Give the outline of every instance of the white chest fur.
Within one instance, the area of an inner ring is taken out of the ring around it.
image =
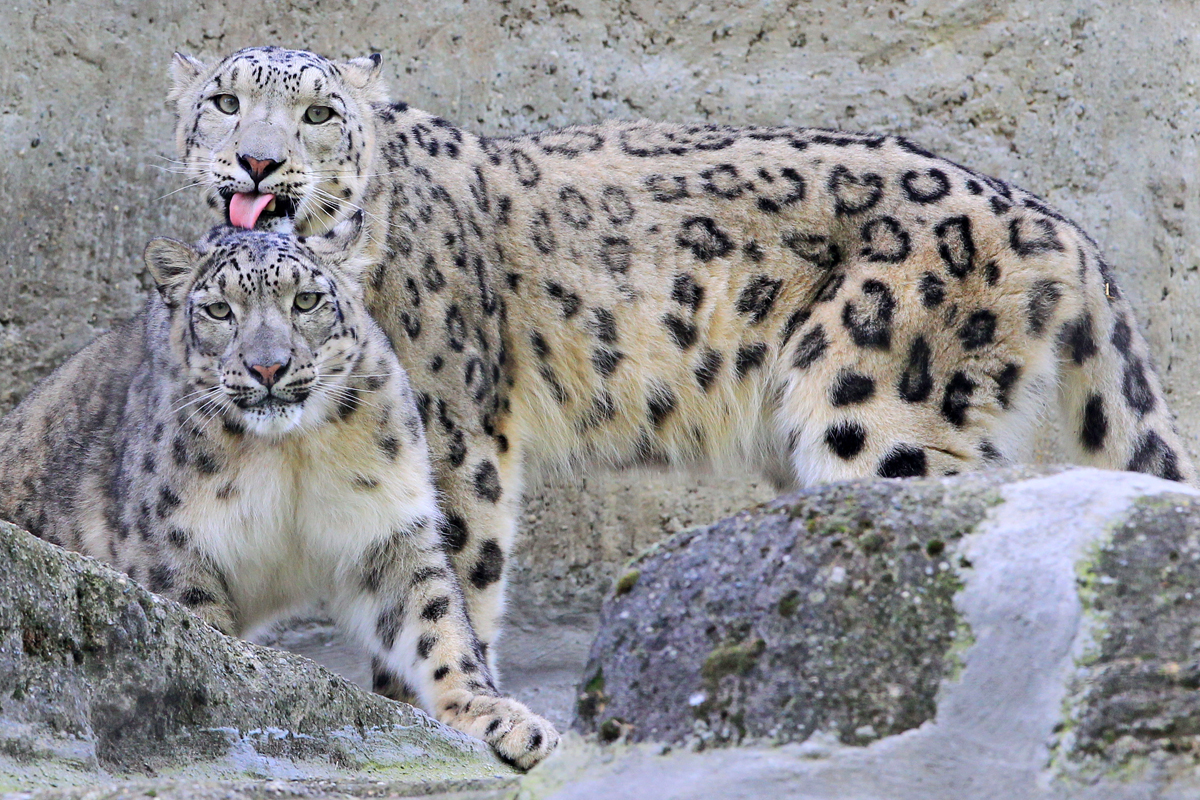
[[[349,571],[359,570],[367,547],[418,520],[436,515],[436,504],[423,448],[401,444],[393,461],[378,445],[379,432],[371,426],[326,425],[317,430],[274,440],[252,437],[242,444],[221,477],[186,499],[177,517],[194,531],[194,545],[223,571],[243,627],[249,628],[301,606],[329,598],[332,590]]]

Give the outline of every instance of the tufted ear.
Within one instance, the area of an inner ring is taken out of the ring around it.
[[[187,89],[191,87],[206,69],[205,65],[196,58],[176,51],[172,58],[169,70],[172,85],[168,92],[167,103],[174,103],[180,99]]]
[[[382,59],[380,54],[374,53],[369,56],[356,58],[341,62],[337,65],[346,83],[363,94],[369,100],[385,100],[386,89],[381,78],[381,67]]]
[[[144,261],[154,280],[158,291],[167,305],[173,308],[181,301],[184,290],[197,265],[200,254],[189,245],[169,238],[160,237],[150,240],[144,252]]]
[[[325,233],[301,238],[300,242],[310,248],[322,263],[339,269],[357,279],[364,262],[361,251],[366,239],[365,233],[366,229],[363,210],[358,210]]]

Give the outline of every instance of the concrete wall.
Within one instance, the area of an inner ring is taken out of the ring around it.
[[[296,1],[279,10],[272,4],[23,0],[0,8],[0,391],[1,412],[67,355],[137,307],[145,280],[138,253],[152,235],[196,236],[207,224],[195,192],[169,171],[170,117],[163,105],[168,58],[178,48],[210,60],[241,46],[276,42],[343,57],[381,51],[394,95],[484,133],[501,134],[614,116],[730,123],[791,123],[901,132],[954,159],[1018,183],[1050,200],[1096,235],[1134,298],[1193,455],[1200,440],[1199,368],[1200,248],[1196,75],[1200,75],[1200,11],[1191,0],[1107,2],[1088,0],[803,0],[658,2],[654,0],[453,0],[389,3]],[[542,602],[517,606],[513,642],[549,616],[562,622],[562,638],[528,635],[521,663],[574,659],[602,589],[617,564],[666,531],[720,515],[766,495],[766,489],[733,475],[694,478],[600,475],[533,488],[516,584]]]

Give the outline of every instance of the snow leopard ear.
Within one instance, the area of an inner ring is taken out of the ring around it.
[[[175,52],[171,60],[170,71],[172,86],[168,93],[167,99],[169,103],[178,101],[182,96],[195,82],[206,69],[205,65],[198,59],[180,52]]]
[[[177,306],[182,299],[186,287],[197,266],[200,255],[191,245],[164,237],[151,239],[144,252],[144,260],[160,294],[167,305],[173,308]]]
[[[361,244],[365,243],[365,218],[362,210],[357,210],[325,233],[301,238],[300,242],[310,248],[323,264],[334,267],[356,279],[360,276],[365,260],[363,256]]]
[[[344,80],[352,87],[360,92],[370,101],[385,100],[386,90],[381,75],[381,67],[382,59],[380,54],[375,53],[365,57],[361,57],[338,63],[338,67]]]

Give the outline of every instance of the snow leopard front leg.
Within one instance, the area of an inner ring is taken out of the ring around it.
[[[559,737],[553,726],[517,701],[499,695],[480,642],[474,633],[458,579],[442,546],[439,521],[422,519],[381,539],[366,548],[358,563],[343,570],[332,609],[340,624],[371,652],[379,683],[407,687],[421,706],[431,711],[440,721],[490,744],[501,757],[523,770],[534,766],[554,749]]]
[[[473,472],[451,467],[441,455],[433,434],[429,438],[439,499],[444,516],[437,528],[438,544],[445,554],[458,581],[468,617],[477,638],[482,657],[494,679],[498,681],[496,641],[500,636],[507,580],[507,564],[516,536],[520,505],[515,460],[487,449],[488,439],[483,439],[471,452],[477,455]],[[394,700],[418,704],[420,695],[402,676],[388,669],[377,656],[371,662],[373,690]],[[496,456],[490,463],[496,466],[495,483],[489,465],[489,455]],[[494,502],[489,499],[498,491],[501,496]]]
[[[440,542],[459,576],[471,620],[489,664],[496,676],[496,643],[501,631],[508,562],[515,541],[520,510],[520,461],[503,431],[505,417],[497,415],[486,418],[487,430],[475,429],[476,416],[463,407],[463,395],[431,397],[427,432],[439,502],[445,517],[439,528]]]

